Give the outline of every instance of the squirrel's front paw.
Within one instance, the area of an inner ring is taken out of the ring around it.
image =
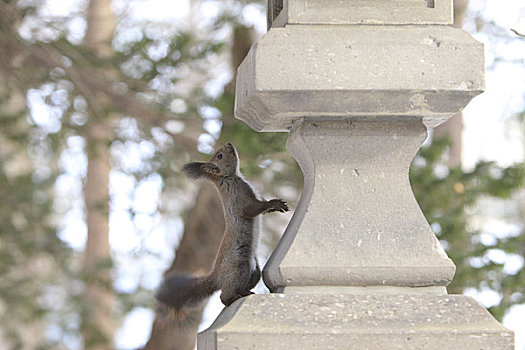
[[[191,179],[197,179],[201,177],[203,175],[201,171],[201,166],[205,163],[199,162],[191,162],[193,163],[188,163],[183,166],[182,171],[183,173]]]
[[[283,200],[279,199],[273,199],[269,201],[270,207],[270,209],[266,212],[271,212],[278,211],[282,213],[287,212],[289,209],[287,205]]]
[[[216,166],[213,164],[209,163],[205,163],[201,165],[200,169],[203,173],[213,175],[220,176],[221,174],[220,169]]]

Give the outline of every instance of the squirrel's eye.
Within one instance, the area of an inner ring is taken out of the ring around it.
[[[223,155],[219,153],[216,158],[219,160],[221,160],[223,156]]]

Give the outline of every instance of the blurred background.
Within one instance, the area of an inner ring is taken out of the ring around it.
[[[190,319],[203,320],[178,329],[156,317],[153,293],[163,274],[174,270],[205,275],[212,265],[223,231],[222,207],[214,189],[202,182],[189,183],[178,171],[186,161],[206,159],[216,146],[228,140],[238,146],[242,171],[266,197],[282,197],[294,209],[302,188],[302,173],[284,148],[286,133],[255,133],[233,117],[234,73],[252,43],[266,31],[266,1],[215,0],[1,0],[0,5],[0,349],[193,349],[197,329],[207,328],[223,307],[215,296],[204,310],[196,310]],[[487,89],[460,114],[431,134],[412,165],[410,177],[416,197],[444,249],[457,265],[457,274],[448,291],[473,296],[506,326],[517,332],[517,350],[525,349],[525,194],[523,190],[525,139],[525,6],[522,0],[456,0],[456,23],[485,44]],[[258,255],[262,266],[279,239],[291,215],[267,215]],[[258,293],[268,292],[261,282],[257,288]]]

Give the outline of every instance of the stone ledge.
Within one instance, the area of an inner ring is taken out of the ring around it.
[[[285,28],[273,28],[254,46],[239,68],[237,83],[235,116],[259,131],[286,131],[295,120],[301,117],[320,116],[341,117],[414,116],[422,118],[428,126],[435,126],[460,110],[475,96],[484,90],[484,70],[483,45],[472,39],[467,33],[454,28],[433,26],[425,27],[334,27],[289,26]]]
[[[265,294],[250,296],[237,301],[231,307],[224,309],[212,326],[198,335],[198,350],[215,349],[280,349],[286,344],[286,350],[329,349],[366,349],[370,350],[401,349],[456,349],[460,343],[462,350],[497,349],[513,349],[513,333],[502,326],[482,307],[469,297],[452,295],[376,294],[372,295],[324,294]]]

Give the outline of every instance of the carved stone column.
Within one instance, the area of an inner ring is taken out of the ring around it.
[[[483,47],[466,33],[452,27],[452,0],[362,0],[269,0],[268,20],[272,28],[252,49],[238,71],[236,98],[236,116],[258,131],[290,131],[287,148],[301,166],[305,181],[304,190],[291,222],[263,271],[264,281],[273,294],[251,296],[241,299],[222,312],[210,328],[199,335],[198,349],[473,349],[513,349],[513,334],[500,325],[486,310],[469,297],[447,295],[446,286],[453,278],[455,267],[441,248],[413,196],[408,179],[409,164],[426,136],[427,129],[440,124],[459,111],[484,88]]]

